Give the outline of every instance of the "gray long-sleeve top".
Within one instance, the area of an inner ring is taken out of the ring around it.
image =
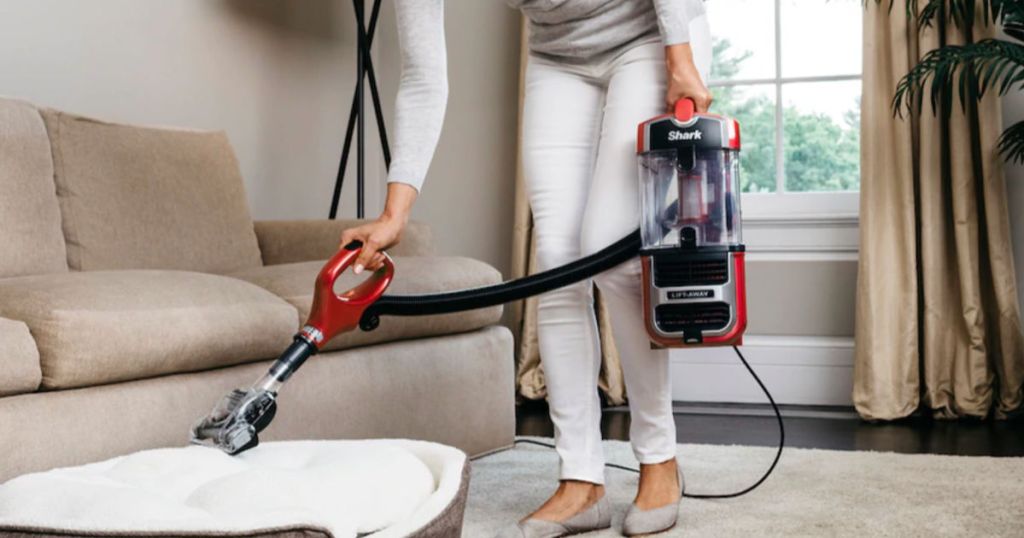
[[[594,57],[612,53],[641,39],[660,34],[665,45],[689,42],[689,22],[704,13],[703,0],[506,0],[513,7],[518,8],[530,19],[530,52],[569,62],[581,62]],[[440,135],[448,96],[446,49],[444,31],[444,0],[395,0],[402,68],[395,110],[393,157],[387,181],[406,183],[420,190]]]

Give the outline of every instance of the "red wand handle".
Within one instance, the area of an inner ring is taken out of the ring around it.
[[[357,328],[364,311],[381,297],[392,281],[394,274],[394,266],[392,260],[386,254],[384,265],[372,273],[370,277],[357,286],[342,293],[336,293],[334,289],[337,279],[357,258],[361,250],[361,243],[353,242],[334,255],[325,265],[317,277],[310,316],[299,333],[319,350],[336,335]]]
[[[272,366],[268,375],[259,385],[266,390],[276,391],[308,358],[316,353],[337,335],[357,328],[365,310],[381,297],[393,279],[394,267],[392,260],[385,253],[385,264],[357,286],[342,293],[335,292],[335,284],[340,275],[356,260],[361,250],[361,243],[353,242],[334,255],[324,266],[316,279],[311,312],[303,327],[296,335],[293,342]]]

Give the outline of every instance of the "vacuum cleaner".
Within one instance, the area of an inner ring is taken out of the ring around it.
[[[497,285],[437,294],[406,296],[383,295],[395,274],[390,258],[358,287],[338,294],[334,289],[336,279],[358,257],[360,243],[347,244],[324,267],[317,278],[311,314],[288,348],[252,387],[231,392],[209,414],[193,426],[191,442],[215,447],[234,455],[258,445],[258,434],[268,426],[275,415],[277,394],[292,374],[334,336],[357,327],[367,332],[379,326],[382,316],[419,316],[470,310],[519,300],[587,279],[640,255],[642,263],[642,290],[646,326],[653,346],[684,347],[740,344],[746,324],[744,249],[741,239],[739,172],[740,133],[737,121],[716,115],[695,113],[694,103],[686,98],[677,102],[674,112],[653,118],[638,125],[637,147],[641,201],[641,228],[594,254],[560,267]]]
[[[665,347],[683,347],[693,345],[741,345],[746,323],[744,247],[741,241],[741,222],[739,178],[740,130],[736,120],[709,114],[695,114],[693,100],[677,101],[674,112],[641,123],[638,128],[637,145],[640,179],[643,299],[646,328],[653,342]]]

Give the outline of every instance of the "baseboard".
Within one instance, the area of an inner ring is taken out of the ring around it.
[[[741,350],[779,404],[850,407],[853,376],[853,338],[839,337],[747,336]],[[703,348],[691,350],[674,350],[671,355],[671,375],[673,390],[673,400],[696,402],[762,403],[766,400],[764,395],[730,348]]]

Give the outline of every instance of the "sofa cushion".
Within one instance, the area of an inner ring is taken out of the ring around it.
[[[65,244],[61,229],[61,219],[53,176],[53,168],[50,144],[39,111],[32,105],[15,100],[0,98],[0,244],[3,250],[0,256],[0,277],[67,272]]]
[[[68,253],[68,264],[73,270],[168,269],[221,273],[262,264],[237,161],[225,133],[166,129],[113,124],[44,109],[43,114],[53,150],[56,183]]]
[[[497,270],[482,262],[466,258],[452,257],[395,257],[395,277],[387,294],[427,294],[495,284],[502,282],[502,275]],[[496,323],[501,319],[502,306],[442,315],[408,317],[384,317],[376,330],[370,332],[354,331],[339,335],[325,346],[324,350],[334,350],[384,342],[469,331]],[[310,312],[314,280],[325,262],[319,261],[269,266],[237,272],[233,276],[256,284],[283,298],[298,309],[300,321],[305,321]],[[336,282],[336,291],[342,291],[353,287],[364,279],[365,275],[355,275],[347,270]]]
[[[295,308],[267,291],[246,282],[222,276],[176,271],[141,270],[88,272],[0,279],[0,316],[23,321],[33,333],[39,351],[43,387],[53,389],[78,387],[210,368],[272,358],[289,345],[298,320]]]
[[[33,392],[38,389],[41,379],[41,374],[38,350],[27,326],[22,322],[8,319],[0,318],[0,369],[3,373],[0,377],[0,396]]]

